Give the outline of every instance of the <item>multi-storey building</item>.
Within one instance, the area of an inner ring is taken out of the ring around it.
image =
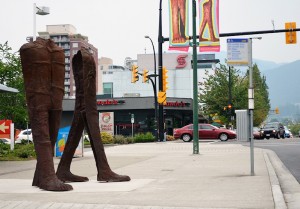
[[[75,54],[82,48],[80,47],[85,47],[89,48],[93,55],[97,67],[98,65],[98,49],[88,42],[88,37],[77,33],[76,29],[73,25],[69,24],[65,24],[61,25],[46,25],[47,32],[39,32],[39,36],[45,38],[50,38],[59,46],[64,49],[65,57],[65,80],[64,84],[65,94],[64,98],[74,98],[76,89],[73,75],[72,64],[72,59]],[[98,69],[96,69],[96,81],[98,81]],[[97,89],[98,89],[98,84],[96,85]]]
[[[113,65],[112,59],[104,58],[99,61],[100,65],[99,75],[101,73],[101,79],[98,83],[102,83],[103,91],[102,95],[97,95],[97,108],[100,113],[114,113],[114,119],[113,132],[116,134],[130,135],[133,129],[134,133],[151,131],[155,133],[157,128],[155,120],[157,111],[155,111],[154,89],[151,82],[143,83],[141,74],[139,80],[135,83],[131,83],[131,77],[132,75],[130,66],[136,63],[140,74],[145,69],[149,70],[149,75],[155,74],[154,60],[153,54],[138,54],[136,60],[130,60],[125,62],[125,66],[121,66]],[[164,115],[162,120],[165,122],[165,127],[167,134],[172,135],[174,128],[182,127],[187,124],[192,123],[193,119],[193,71],[191,63],[192,59],[192,54],[182,53],[163,53],[163,64],[168,70],[168,76],[169,88],[167,91],[167,102],[164,106]],[[208,69],[215,69],[215,55],[199,55],[198,60],[202,60],[198,65],[198,81],[201,82],[206,75],[204,68]],[[73,112],[75,103],[75,99],[65,99],[63,103],[63,108],[62,127],[70,125],[73,117]],[[199,116],[199,122],[206,122],[205,118]],[[210,70],[209,73],[214,73],[213,70]],[[130,118],[134,117],[133,123]],[[155,72],[158,74],[158,67]],[[211,62],[204,65],[207,61]]]

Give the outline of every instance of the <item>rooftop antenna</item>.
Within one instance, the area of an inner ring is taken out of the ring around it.
[[[274,32],[275,30],[275,26],[274,19],[271,20],[273,27]]]

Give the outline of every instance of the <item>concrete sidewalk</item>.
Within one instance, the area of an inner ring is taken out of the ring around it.
[[[205,208],[234,209],[262,209],[287,208],[285,198],[281,189],[280,182],[277,178],[278,174],[274,168],[282,166],[281,162],[271,151],[255,148],[255,176],[250,176],[250,148],[237,144],[215,143],[200,143],[200,155],[193,155],[193,143],[183,143],[178,141],[172,142],[137,144],[114,146],[105,148],[110,165],[116,173],[129,175],[133,179],[129,182],[115,183],[100,183],[96,181],[96,168],[92,152],[86,152],[84,158],[77,158],[72,161],[72,173],[88,176],[91,181],[83,183],[71,183],[75,190],[68,192],[47,192],[31,186],[36,161],[20,162],[0,162],[0,209],[7,208],[29,208],[46,208],[50,209],[63,208],[91,208],[146,209]],[[292,197],[293,204],[291,208],[297,208],[297,196]],[[298,192],[299,184],[297,184],[294,191]],[[56,166],[60,159],[55,159]]]

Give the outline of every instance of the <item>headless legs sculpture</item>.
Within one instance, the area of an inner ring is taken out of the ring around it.
[[[98,173],[97,178],[98,181],[113,182],[130,181],[130,177],[125,175],[120,175],[115,173],[111,170],[107,160],[102,142],[100,136],[99,119],[96,102],[96,67],[94,59],[91,53],[86,48],[82,48],[73,58],[72,63],[76,88],[76,97],[74,114],[72,124],[64,152],[57,170],[57,175],[59,179],[65,182],[81,182],[88,181],[87,177],[78,176],[71,173],[70,168],[73,156],[78,145],[84,128],[85,127],[89,135]]]
[[[65,58],[63,50],[55,45],[53,41],[38,38],[37,41],[26,44],[23,45],[20,50],[21,60],[25,86],[26,97],[33,136],[34,145],[37,156],[37,164],[32,185],[45,190],[54,191],[65,191],[72,190],[72,186],[64,183],[56,177],[54,168],[53,157],[54,146],[56,141],[59,127],[62,108],[62,101],[64,93],[64,88]]]

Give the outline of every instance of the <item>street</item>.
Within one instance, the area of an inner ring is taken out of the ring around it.
[[[300,166],[299,168],[300,154],[299,150],[300,148],[300,138],[286,138],[284,139],[274,139],[266,140],[268,139],[260,140],[255,140],[254,142],[254,146],[255,148],[259,148],[268,149],[273,151],[277,154],[280,159],[289,170],[299,183],[300,183]],[[241,144],[245,146],[250,146],[250,142],[240,142],[233,140],[229,141],[225,143],[237,143]],[[217,142],[220,143],[224,143],[222,142]]]

